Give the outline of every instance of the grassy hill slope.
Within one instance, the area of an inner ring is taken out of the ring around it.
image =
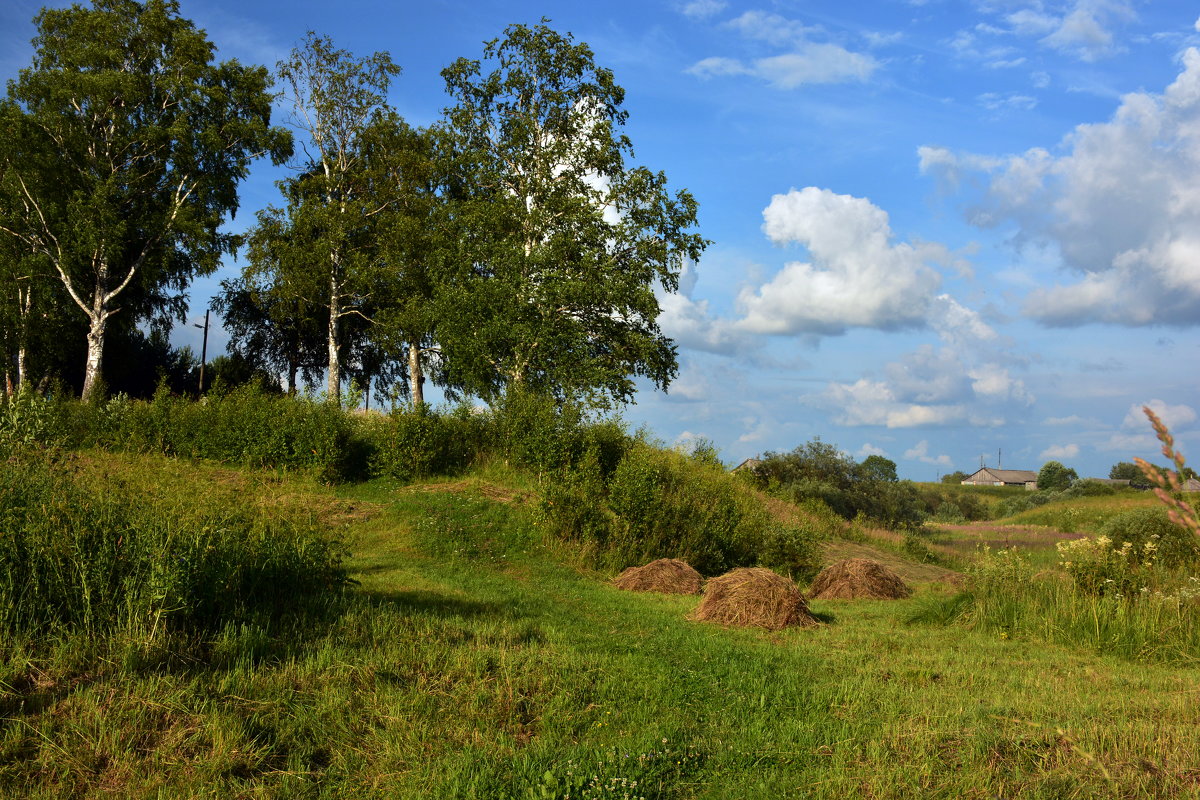
[[[907,601],[814,603],[833,622],[811,631],[730,630],[685,620],[698,598],[619,593],[567,544],[548,543],[536,525],[535,486],[498,468],[444,483],[403,486],[380,481],[332,490],[302,478],[130,456],[102,467],[155,491],[189,485],[215,502],[234,493],[285,513],[307,514],[340,532],[352,553],[347,565],[359,584],[341,603],[282,636],[248,624],[223,629],[205,661],[108,663],[73,669],[70,653],[8,654],[0,699],[0,794],[17,797],[525,798],[578,797],[710,798],[793,797],[835,798],[1190,797],[1200,785],[1200,745],[1194,669],[1133,663],[967,629],[907,625],[913,610],[948,591],[934,583]]]

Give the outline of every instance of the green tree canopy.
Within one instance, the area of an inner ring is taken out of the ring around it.
[[[1109,478],[1116,480],[1128,480],[1131,487],[1144,489],[1150,488],[1151,484],[1142,471],[1136,464],[1129,462],[1118,462],[1110,469]]]
[[[872,480],[894,482],[898,480],[897,467],[895,462],[881,455],[873,454],[864,459],[858,466],[860,472],[865,479]]]
[[[455,105],[446,110],[446,123],[460,151],[473,197],[459,207],[469,268],[447,298],[451,306],[470,311],[441,319],[439,331],[453,379],[486,398],[510,386],[578,397],[600,405],[629,400],[639,375],[665,389],[677,372],[676,349],[658,327],[656,287],[675,292],[683,260],[698,258],[706,242],[694,232],[697,204],[687,191],[669,194],[665,175],[630,165],[632,142],[620,131],[626,120],[623,93],[610,70],[596,66],[590,47],[543,24],[509,26],[502,37],[485,44],[482,61],[460,59],[442,72]]]
[[[894,462],[880,456],[869,457],[861,465],[834,445],[816,438],[787,453],[769,452],[763,455],[761,464],[754,469],[753,476],[761,488],[773,491],[795,502],[820,500],[843,517],[851,520],[860,513],[892,527],[908,527],[918,525],[924,516],[919,494],[911,481],[896,481]]]
[[[364,151],[364,139],[372,127],[397,124],[385,100],[391,80],[400,70],[385,51],[361,58],[334,46],[330,39],[310,31],[301,45],[276,67],[293,108],[292,123],[301,134],[306,160],[298,166],[300,173],[279,183],[287,203],[284,208],[270,207],[259,213],[257,225],[251,236],[250,260],[244,282],[266,288],[277,301],[301,301],[311,314],[324,320],[328,398],[332,403],[340,400],[343,360],[352,340],[370,324],[373,311],[385,298],[378,297],[384,270],[376,245],[379,233],[378,216],[383,206]]]
[[[289,394],[296,393],[299,375],[310,385],[317,382],[325,365],[325,331],[314,311],[303,299],[272,291],[272,287],[249,284],[243,277],[222,281],[221,290],[212,301],[210,308],[222,317],[223,327],[230,336],[228,351],[251,369],[284,376]]]
[[[961,484],[961,482],[970,476],[962,471],[955,471],[942,476],[941,478],[941,482],[947,484]]]
[[[1058,461],[1048,461],[1040,469],[1037,480],[1037,489],[1042,490],[1052,490],[1059,491],[1067,488],[1079,477],[1074,469],[1066,467]]]
[[[270,77],[264,68],[244,66],[235,61],[213,64],[214,48],[203,32],[182,16],[175,0],[94,0],[91,8],[44,9],[37,17],[34,61],[10,85],[1,115],[13,141],[5,150],[4,193],[17,199],[18,212],[5,215],[0,227],[46,261],[88,323],[84,396],[90,396],[101,376],[106,328],[118,312],[132,319],[177,316],[184,310],[182,292],[194,276],[214,271],[222,255],[233,251],[238,238],[220,231],[221,223],[238,208],[237,183],[245,177],[251,160],[268,153],[278,162],[290,154],[291,138],[285,130],[271,127]]]

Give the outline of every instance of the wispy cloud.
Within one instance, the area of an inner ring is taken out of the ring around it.
[[[690,18],[695,19],[707,19],[721,12],[727,7],[727,3],[722,0],[693,0],[683,5],[680,9],[681,13]]]
[[[809,26],[800,21],[772,13],[752,10],[724,23],[723,27],[734,31],[748,41],[766,44],[767,48],[779,49],[785,52],[748,59],[739,59],[723,56],[708,57],[696,62],[686,72],[704,79],[741,75],[754,76],[777,88],[788,90],[808,85],[867,81],[880,65],[870,54],[852,51],[833,41],[815,41],[814,36],[824,33],[819,26]]]

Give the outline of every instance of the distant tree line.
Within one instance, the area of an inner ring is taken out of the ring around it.
[[[8,389],[55,377],[90,399],[109,389],[148,391],[120,374],[128,363],[149,364],[172,385],[189,381],[194,355],[162,353],[173,321],[183,319],[188,285],[242,248],[247,263],[212,302],[231,337],[230,356],[218,366],[224,380],[272,378],[290,391],[326,376],[327,396],[336,403],[348,381],[421,404],[427,383],[490,400],[515,387],[603,407],[630,400],[638,377],[665,389],[677,372],[676,348],[657,326],[658,290],[676,291],[683,262],[698,257],[707,243],[695,231],[697,204],[687,191],[669,192],[665,175],[633,164],[622,91],[586,45],[541,24],[511,26],[484,47],[481,60],[459,59],[442,71],[451,103],[437,124],[413,127],[387,101],[398,67],[386,51],[360,58],[313,31],[275,69],[214,61],[214,46],[171,0],[94,0],[90,5],[40,11],[33,62],[12,81],[0,106],[0,353]],[[244,237],[221,229],[239,206],[238,186],[262,157],[291,167],[277,203],[262,210]],[[290,109],[290,128],[271,123],[272,89],[279,86]]]

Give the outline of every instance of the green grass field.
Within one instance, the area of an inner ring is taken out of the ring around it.
[[[548,798],[553,797],[736,798],[751,797],[992,798],[1193,797],[1200,795],[1200,702],[1195,666],[1145,664],[969,628],[905,624],[915,610],[949,592],[942,583],[924,584],[910,601],[815,603],[813,608],[833,621],[812,631],[729,630],[684,619],[698,599],[618,592],[565,545],[547,545],[535,525],[533,487],[500,467],[448,483],[401,487],[380,481],[331,490],[302,477],[221,469],[148,457],[106,458],[106,469],[160,492],[189,490],[217,502],[235,495],[320,520],[348,541],[356,587],[344,601],[289,633],[269,635],[252,625],[227,627],[209,646],[207,658],[78,662],[68,648],[6,652],[0,710],[0,794],[7,797],[254,798]]]

